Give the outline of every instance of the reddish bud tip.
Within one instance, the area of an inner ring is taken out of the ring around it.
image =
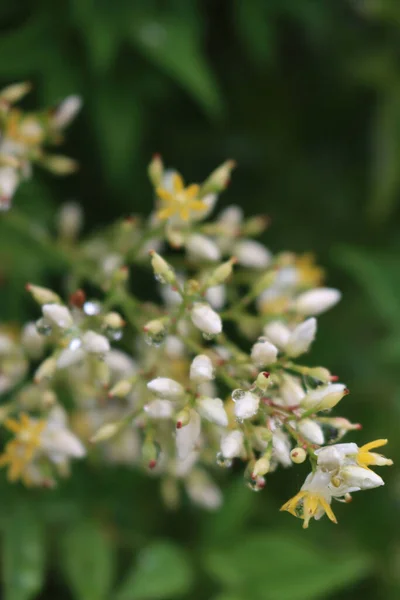
[[[29,292],[31,289],[32,284],[30,283],[26,283],[25,286],[25,290]]]
[[[292,456],[296,457],[297,455],[298,457],[298,452],[292,452],[292,454],[291,452]]]
[[[182,421],[178,421],[176,424],[176,429],[181,429],[182,427]]]
[[[233,264],[237,264],[238,262],[238,258],[236,256],[232,256],[234,257],[231,257],[230,262]]]
[[[355,429],[358,430],[362,430],[363,427],[362,424],[358,423],[356,424],[355,425]]]
[[[258,482],[258,487],[261,489],[265,488],[266,484],[266,482],[265,481],[262,481]]]
[[[86,296],[85,292],[81,289],[78,289],[70,295],[69,300],[69,304],[77,308],[82,308],[86,300]]]
[[[347,388],[344,389],[344,394],[347,395],[350,393],[350,390]]]
[[[149,255],[152,256],[155,254],[155,250],[154,249],[150,249],[148,252]]]
[[[161,159],[161,154],[157,152],[153,154],[152,157],[153,160],[157,160]]]
[[[270,376],[270,372],[265,372],[267,371],[263,372],[262,371],[262,375],[266,378],[269,378]]]
[[[148,327],[147,326],[143,326],[143,330],[144,332],[148,332]]]
[[[339,380],[339,376],[337,375],[331,375],[330,380],[333,382],[335,382]]]
[[[151,469],[154,469],[157,463],[156,460],[152,459],[154,460],[149,461],[148,467]]]

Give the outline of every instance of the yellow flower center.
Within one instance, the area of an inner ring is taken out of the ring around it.
[[[19,421],[12,419],[8,419],[3,423],[7,428],[15,434],[15,438],[6,444],[4,453],[0,457],[0,467],[5,466],[9,466],[8,477],[10,481],[15,481],[20,478],[25,480],[24,473],[27,467],[31,464],[35,457],[36,452],[39,448],[41,444],[41,434],[46,424],[46,420],[40,420],[32,419],[24,413],[22,413]]]
[[[303,528],[308,528],[311,518],[315,518],[322,509],[333,523],[338,523],[330,505],[324,497],[320,494],[303,490],[302,490],[282,506],[280,510],[285,510],[294,516],[303,519]]]

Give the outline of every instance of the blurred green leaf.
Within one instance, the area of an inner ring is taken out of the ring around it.
[[[263,534],[259,533],[237,540],[235,544],[218,550],[209,550],[204,557],[204,563],[207,570],[226,590],[231,590],[253,600],[308,600],[319,599],[328,593],[346,586],[364,577],[370,567],[370,561],[367,555],[360,554],[343,553],[339,556],[323,552],[319,546],[313,546],[303,538],[278,532]]]
[[[210,67],[204,57],[201,40],[201,32],[196,21],[192,19],[183,18],[178,14],[162,14],[158,11],[153,13],[145,12],[144,8],[135,15],[129,31],[132,40],[143,54],[154,63],[191,94],[194,98],[211,117],[220,117],[223,110],[223,103],[219,91],[219,87]]]
[[[45,543],[43,526],[38,517],[27,505],[17,505],[8,517],[4,528],[2,550],[3,548],[3,560],[2,565],[4,588],[4,600],[28,600],[36,598],[43,586],[45,571]]]
[[[273,14],[270,5],[261,0],[250,2],[244,2],[241,0],[236,0],[235,5],[235,13],[237,30],[243,41],[251,58],[256,62],[263,64],[267,63],[272,60],[275,47],[275,24],[272,19]]]
[[[60,566],[67,582],[76,600],[109,600],[114,571],[114,554],[112,545],[102,531],[99,525],[93,521],[88,520],[74,525],[63,534],[60,540]]]
[[[116,600],[160,600],[179,597],[189,591],[192,587],[193,573],[185,551],[175,544],[169,541],[157,541],[143,550],[136,565],[132,569],[116,596]]]

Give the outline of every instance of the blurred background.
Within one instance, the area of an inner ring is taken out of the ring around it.
[[[0,3],[0,84],[29,80],[35,85],[30,107],[50,105],[75,92],[84,97],[84,109],[70,129],[65,150],[82,164],[78,175],[59,180],[37,169],[35,179],[21,186],[13,203],[34,221],[51,226],[58,206],[73,198],[84,205],[88,232],[122,215],[149,212],[153,200],[145,169],[153,152],[160,152],[169,166],[175,166],[191,181],[200,181],[227,157],[238,160],[231,186],[221,198],[221,205],[236,203],[248,214],[268,213],[273,224],[263,238],[272,251],[314,252],[327,272],[326,284],[343,290],[343,302],[320,320],[318,339],[308,361],[327,366],[350,386],[351,394],[340,406],[339,414],[364,425],[354,436],[359,444],[381,437],[391,439],[386,454],[395,460],[400,458],[400,8],[399,0],[4,0]],[[241,473],[218,475],[226,494],[226,506],[210,515],[188,504],[174,514],[162,507],[157,482],[129,469],[76,465],[73,476],[54,491],[28,491],[8,485],[2,472],[0,482],[1,575],[4,600],[141,600],[190,598],[194,600],[305,600],[396,599],[400,597],[400,479],[395,467],[385,470],[386,487],[354,496],[352,506],[337,508],[338,527],[324,520],[303,533],[300,522],[277,509],[298,490],[305,473],[281,472],[269,478],[265,492],[256,495],[243,485]],[[19,323],[35,315],[22,287],[27,280],[48,284],[56,268],[43,250],[21,234],[10,231],[3,215],[0,220],[0,321]]]

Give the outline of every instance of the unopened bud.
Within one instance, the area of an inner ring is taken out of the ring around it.
[[[109,392],[109,397],[115,397],[122,398],[126,396],[131,392],[132,388],[132,384],[130,381],[126,380],[122,380],[113,386]]]
[[[144,463],[148,468],[153,469],[156,467],[157,463],[160,453],[160,446],[155,442],[149,439],[146,439],[143,445],[142,450],[142,456]]]
[[[41,162],[43,166],[53,173],[59,175],[64,175],[69,174],[75,172],[78,168],[78,163],[74,160],[68,157],[61,155],[51,155],[44,158]]]
[[[152,184],[155,188],[159,187],[162,183],[163,174],[164,172],[164,168],[162,160],[160,154],[154,154],[152,159],[148,167],[148,175],[150,180]]]
[[[270,462],[268,458],[266,457],[262,457],[256,461],[253,468],[252,472],[252,476],[254,479],[260,476],[267,474],[270,468]]]
[[[227,186],[229,182],[230,178],[231,172],[236,165],[236,162],[232,160],[229,160],[225,162],[211,173],[202,186],[200,191],[200,195],[203,196],[211,192],[218,193],[224,190]]]
[[[102,426],[90,439],[90,443],[95,443],[102,442],[108,440],[114,436],[120,431],[121,427],[121,422],[116,422],[112,423],[108,423]]]
[[[122,328],[125,324],[124,320],[119,313],[115,312],[110,312],[105,315],[102,320],[104,325],[112,329],[118,329]]]
[[[213,287],[219,285],[223,283],[231,276],[233,269],[233,265],[236,264],[237,260],[234,256],[231,259],[223,263],[214,270],[207,281],[207,287]]]
[[[83,221],[83,212],[81,206],[75,202],[69,202],[62,205],[59,212],[57,220],[57,224],[60,237],[66,240],[74,240],[78,235],[82,227]]]
[[[16,103],[20,100],[30,91],[32,86],[29,82],[23,82],[21,83],[12,84],[1,90],[0,95],[0,100],[10,104]]]
[[[331,374],[329,370],[323,367],[313,367],[315,368],[304,367],[302,370],[302,374],[307,375],[324,383],[329,383],[331,380]]]
[[[183,409],[177,414],[176,419],[176,429],[180,429],[188,424],[190,420],[190,412],[189,408],[186,407]]]
[[[276,272],[273,270],[269,270],[257,280],[254,284],[252,288],[252,292],[254,296],[261,294],[264,290],[268,289],[274,282],[276,278]]]
[[[269,217],[266,215],[257,215],[246,220],[246,222],[242,226],[242,234],[246,236],[257,236],[261,234],[266,230],[269,225],[270,221]]]
[[[31,293],[35,301],[41,305],[54,303],[58,304],[61,303],[61,298],[55,293],[50,289],[28,283],[25,287],[27,291]]]
[[[55,372],[57,367],[57,362],[55,357],[50,357],[43,361],[36,371],[34,377],[34,382],[39,383],[46,379],[51,379]]]
[[[290,455],[291,459],[295,464],[299,464],[303,463],[306,459],[307,455],[306,451],[302,448],[300,447],[296,447],[291,450]]]
[[[176,284],[176,276],[172,268],[158,253],[153,250],[150,251],[151,259],[151,264],[155,275],[157,279],[160,283]]]

